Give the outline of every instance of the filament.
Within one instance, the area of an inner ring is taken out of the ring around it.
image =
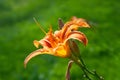
[[[45,31],[35,18],[33,16],[33,18],[35,22],[40,28],[42,31],[43,32],[46,34],[47,34]]]

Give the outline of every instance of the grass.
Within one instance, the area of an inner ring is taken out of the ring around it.
[[[80,43],[81,54],[85,61],[89,69],[96,69],[98,73],[104,76],[105,80],[119,80],[120,64],[119,65],[120,57],[120,49],[119,51],[120,40],[119,33],[120,35],[119,26],[120,26],[119,22],[120,18],[119,16],[120,12],[119,10],[120,6],[118,1],[108,0],[110,1],[92,0],[88,1],[82,0],[68,0],[64,1],[58,0],[54,1],[54,0],[49,1],[41,0],[42,1],[36,0],[29,0],[24,1],[24,0],[19,1],[13,0],[9,1],[5,0],[4,1],[0,1],[1,5],[0,12],[0,45],[0,80],[65,80],[65,71],[67,67],[67,65],[68,59],[64,59],[48,55],[41,55],[34,58],[29,62],[27,67],[28,68],[24,69],[23,64],[23,62],[25,58],[28,54],[37,49],[32,45],[33,40],[37,39],[38,40],[45,36],[44,35],[44,34],[35,23],[33,19],[34,16],[40,23],[47,32],[49,28],[49,25],[52,25],[54,30],[58,29],[58,25],[57,21],[60,16],[64,21],[64,22],[69,21],[70,17],[75,16],[84,18],[90,21],[90,22],[93,26],[92,29],[81,29],[87,36],[89,40],[89,44],[85,47],[81,44]],[[81,80],[79,76],[82,76],[82,72],[79,68],[79,67],[74,64],[71,70],[71,76],[72,80]]]

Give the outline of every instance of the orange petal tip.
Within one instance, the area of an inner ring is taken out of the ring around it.
[[[38,48],[39,48],[40,43],[38,42],[40,41],[34,40],[33,42],[35,47]]]

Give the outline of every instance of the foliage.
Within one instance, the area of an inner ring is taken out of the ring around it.
[[[88,1],[82,0],[65,0],[67,1],[58,0],[54,1],[54,0],[20,0],[0,0],[0,46],[0,63],[1,61],[0,68],[0,80],[54,80],[64,80],[65,78],[65,73],[64,73],[67,67],[67,64],[68,60],[54,57],[49,55],[45,56],[44,55],[38,56],[29,62],[27,69],[24,69],[23,62],[26,56],[31,52],[35,50],[35,48],[32,43],[34,39],[38,39],[43,38],[44,34],[35,23],[33,19],[33,17],[37,17],[36,18],[47,32],[49,28],[49,25],[52,25],[54,29],[58,29],[58,23],[56,22],[60,17],[66,22],[71,16],[75,16],[87,19],[90,23],[93,26],[91,30],[86,30],[82,29],[87,36],[89,40],[88,46],[84,47],[80,44],[78,45],[82,46],[80,50],[81,50],[81,54],[89,69],[96,69],[96,71],[102,75],[105,79],[106,80],[119,80],[120,76],[119,77],[120,67],[119,61],[120,57],[120,52],[119,48],[120,42],[120,36],[119,38],[120,33],[119,29],[120,23],[119,25],[120,18],[119,16],[120,12],[119,7],[120,9],[119,1],[115,0],[105,0],[107,1],[99,0],[92,0]],[[78,77],[82,75],[82,71],[77,66],[73,64],[74,65],[71,70],[71,76],[72,80],[82,80]]]

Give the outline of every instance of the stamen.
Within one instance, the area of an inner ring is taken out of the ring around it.
[[[50,28],[49,31],[52,32],[52,27],[53,26],[49,25]]]
[[[40,28],[42,31],[43,32],[46,34],[47,34],[45,31],[35,18],[33,16],[33,18],[35,22]]]

